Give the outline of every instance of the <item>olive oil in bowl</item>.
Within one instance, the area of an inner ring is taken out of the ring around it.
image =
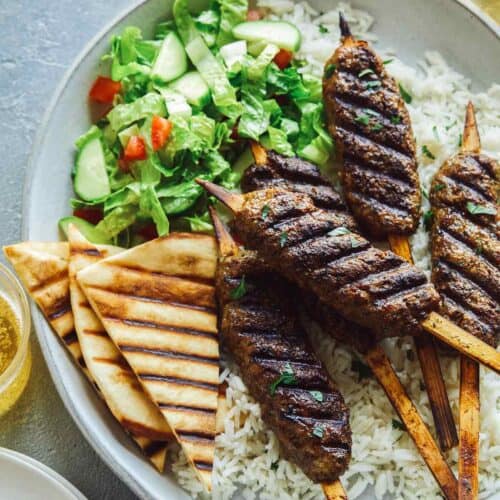
[[[28,303],[24,292],[16,278],[6,268],[0,264],[0,416],[10,409],[21,395],[28,381],[31,368],[31,355],[28,342],[31,324]]]

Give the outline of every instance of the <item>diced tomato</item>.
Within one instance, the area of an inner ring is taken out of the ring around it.
[[[280,69],[283,69],[287,67],[290,63],[293,57],[293,53],[292,52],[285,49],[280,49],[280,50],[274,58],[274,61]]]
[[[125,173],[131,172],[130,171],[130,165],[123,155],[118,158],[118,166],[121,171]]]
[[[130,161],[143,160],[147,158],[146,146],[142,137],[137,135],[131,136],[125,149],[123,159],[126,161]]]
[[[247,21],[256,21],[261,19],[261,15],[258,9],[249,9],[247,15]]]
[[[162,148],[165,144],[171,132],[173,127],[172,122],[162,117],[155,115],[152,121],[152,128],[151,135],[153,150],[156,151]]]
[[[114,99],[115,95],[121,91],[121,82],[116,82],[109,78],[99,76],[95,81],[89,93],[89,97],[94,101],[102,103],[112,103]]]
[[[138,234],[143,237],[146,241],[149,241],[158,238],[158,234],[157,231],[156,226],[153,222],[144,226],[138,230]]]
[[[78,208],[73,211],[73,215],[80,218],[85,220],[90,223],[95,225],[103,219],[103,213],[101,209],[97,208],[87,207],[89,208]]]

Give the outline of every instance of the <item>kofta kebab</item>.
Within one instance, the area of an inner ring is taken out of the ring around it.
[[[432,263],[432,280],[442,298],[441,312],[475,336],[493,347],[498,345],[500,338],[500,254],[497,197],[499,186],[500,168],[498,162],[482,154],[473,106],[468,103],[461,151],[445,163],[434,177],[430,192],[430,200],[434,214],[431,237]],[[478,497],[479,449],[479,364],[462,354],[460,368],[459,428],[460,432],[459,455],[459,499],[472,499]]]

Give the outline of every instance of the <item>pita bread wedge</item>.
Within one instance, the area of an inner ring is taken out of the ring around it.
[[[130,433],[146,455],[160,472],[164,469],[168,443],[174,439],[173,434],[160,411],[146,394],[130,367],[108,336],[102,324],[91,308],[76,280],[77,272],[111,255],[115,255],[124,250],[116,247],[101,245],[96,246],[88,242],[74,225],[70,225],[68,233],[70,258],[69,263],[69,284],[75,327],[83,356],[87,367],[111,412],[126,431]]]
[[[161,410],[206,489],[210,490],[214,454],[218,395],[219,353],[214,283],[217,257],[215,242],[212,237],[198,234],[174,233],[169,236],[157,239],[102,261],[77,273],[77,280],[113,341],[127,360],[146,390]]]
[[[74,321],[70,303],[68,268],[69,248],[68,243],[23,242],[18,244],[4,247],[4,253],[14,268],[19,278],[28,292],[40,309],[55,332],[61,339],[76,361],[82,368],[85,373],[89,378],[88,370],[85,365],[76,333],[74,327]]]

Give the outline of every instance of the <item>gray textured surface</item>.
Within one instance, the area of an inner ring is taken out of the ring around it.
[[[81,2],[66,0],[0,0],[0,38],[2,45],[0,56],[0,194],[0,246],[19,241],[21,232],[21,209],[24,174],[33,142],[44,112],[58,83],[69,66],[88,41],[122,10],[129,4],[126,0],[85,0]],[[7,415],[0,419],[0,445],[27,454],[56,470],[83,492],[90,499],[132,499],[136,497],[112,473],[89,446],[69,416],[52,383],[34,334],[32,334],[33,370],[27,389],[18,403]]]

